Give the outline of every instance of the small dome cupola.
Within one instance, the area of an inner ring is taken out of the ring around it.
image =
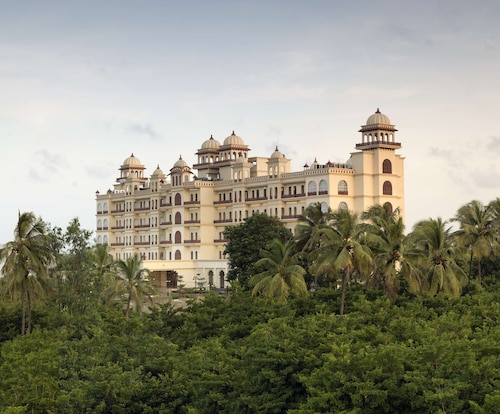
[[[245,146],[245,144],[242,138],[235,134],[235,131],[233,130],[231,135],[228,136],[224,141],[224,146],[230,145],[233,146]]]
[[[141,180],[145,180],[143,175],[144,173],[145,167],[137,157],[135,157],[133,153],[125,159],[119,169],[120,173],[120,177],[116,179],[119,182],[124,182],[128,178],[137,178]]]
[[[395,134],[397,130],[390,120],[388,116],[384,114],[377,108],[376,112],[370,116],[368,118],[365,125],[363,125],[359,131],[362,135],[362,142],[356,145],[356,149],[367,150],[378,148],[383,148],[392,150],[401,148],[401,144],[395,140]]]
[[[209,139],[203,142],[201,148],[203,150],[218,150],[221,145],[220,142],[213,138],[213,135],[211,135]]]

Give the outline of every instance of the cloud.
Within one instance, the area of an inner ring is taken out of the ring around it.
[[[491,136],[490,135],[489,140],[486,144],[486,149],[489,151],[487,152],[492,152],[496,153],[500,152],[500,136]]]
[[[55,175],[61,175],[62,170],[66,169],[68,165],[65,159],[58,154],[50,152],[44,149],[34,152],[34,160],[31,167],[28,172],[29,177],[35,181],[41,182],[45,182],[49,181],[49,177]]]
[[[155,139],[160,137],[160,136],[154,129],[153,125],[149,123],[132,123],[131,125],[130,123],[126,129],[127,133],[139,135],[145,135],[152,139]]]

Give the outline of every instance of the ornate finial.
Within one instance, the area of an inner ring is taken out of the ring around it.
[[[131,157],[134,157],[134,155],[135,154],[131,153]]]
[[[234,129],[232,132],[232,136],[235,136],[236,135]]]
[[[377,113],[381,113],[378,107],[377,108],[376,114]]]
[[[210,139],[211,140],[215,139],[213,138],[213,134],[211,134]]]
[[[182,160],[182,155],[180,155],[179,158],[179,160]]]
[[[277,144],[275,150],[275,151],[279,151],[278,148]]]

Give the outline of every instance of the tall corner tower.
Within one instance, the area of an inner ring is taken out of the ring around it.
[[[360,130],[362,137],[361,142],[356,145],[356,152],[352,153],[352,163],[355,170],[356,194],[355,206],[358,211],[364,211],[376,204],[386,205],[391,211],[398,208],[404,220],[404,158],[395,151],[402,147],[401,143],[396,141],[396,134],[397,130],[386,115],[377,108],[376,112],[370,116]]]

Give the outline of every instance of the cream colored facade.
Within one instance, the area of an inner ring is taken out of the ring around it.
[[[114,259],[124,259],[138,253],[143,258],[145,267],[151,270],[156,284],[162,290],[175,286],[175,274],[182,275],[187,287],[202,285],[218,288],[226,287],[227,262],[223,254],[225,243],[223,232],[225,227],[238,224],[254,213],[264,213],[278,218],[292,230],[298,222],[298,217],[309,204],[319,202],[334,209],[345,208],[360,213],[375,204],[388,204],[393,208],[399,207],[404,218],[404,158],[396,152],[402,146],[395,138],[396,130],[387,116],[377,110],[360,129],[361,139],[345,164],[330,163],[320,164],[315,160],[310,166],[306,164],[301,171],[290,171],[290,161],[277,149],[268,157],[251,157],[248,145],[234,132],[221,143],[212,137],[203,143],[197,153],[197,161],[192,168],[180,157],[166,175],[158,166],[151,176],[145,176],[145,166],[132,153],[119,168],[120,174],[113,188],[102,194],[96,191],[96,205],[97,243],[108,244]]]

